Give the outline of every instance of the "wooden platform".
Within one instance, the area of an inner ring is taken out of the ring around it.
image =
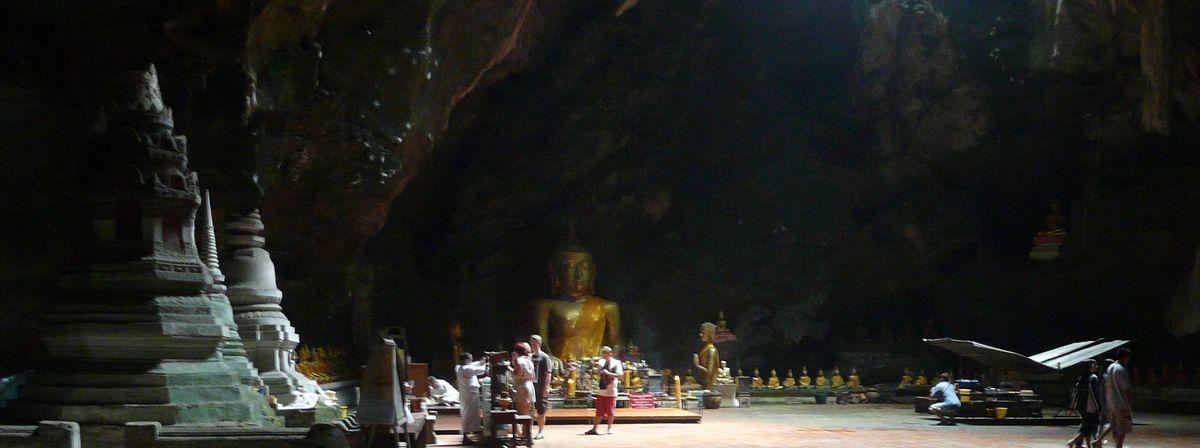
[[[618,424],[645,423],[699,423],[702,418],[699,414],[674,408],[632,409],[618,408],[615,414]],[[595,409],[550,409],[547,414],[547,424],[590,424],[595,413]]]

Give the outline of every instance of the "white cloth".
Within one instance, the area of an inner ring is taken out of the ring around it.
[[[1114,416],[1128,416],[1132,414],[1131,395],[1132,384],[1127,371],[1123,365],[1119,362],[1115,362],[1108,367],[1106,372],[1105,385],[1105,392],[1106,408],[1109,415]]]
[[[429,385],[430,397],[439,403],[447,405],[457,405],[460,401],[460,392],[446,381],[439,378],[430,381]]]
[[[623,374],[623,368],[621,362],[613,359],[606,360],[602,358],[598,364],[598,368],[613,373],[615,377],[608,376],[611,380],[606,388],[600,389],[594,393],[598,396],[617,396],[618,383],[621,381]],[[605,373],[599,372],[600,378],[606,378]]]
[[[467,363],[456,368],[456,377],[460,395],[461,406],[460,410],[461,418],[461,430],[464,435],[481,430],[482,424],[481,406],[479,392],[479,382],[477,377],[486,373],[486,368],[482,362]]]

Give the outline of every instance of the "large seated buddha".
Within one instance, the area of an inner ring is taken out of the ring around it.
[[[551,265],[552,287],[556,297],[538,302],[536,315],[539,334],[544,336],[554,356],[565,361],[589,359],[598,356],[602,345],[608,344],[620,352],[620,315],[618,305],[594,295],[595,268],[590,250],[572,236],[558,250],[557,256]]]

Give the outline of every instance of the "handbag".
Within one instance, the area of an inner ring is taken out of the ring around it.
[[[612,379],[602,374],[598,385],[601,390],[607,389],[609,385],[612,381]],[[608,361],[606,361],[604,366],[600,369],[603,371],[608,371]]]

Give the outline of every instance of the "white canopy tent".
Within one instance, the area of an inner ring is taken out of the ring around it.
[[[994,347],[973,341],[948,338],[924,339],[925,343],[957,353],[964,357],[971,359],[992,367],[1030,371],[1034,373],[1043,373],[1058,372],[1122,346],[1131,341],[1125,340],[1114,340],[1108,341],[1101,339],[1076,342],[1042,352],[1031,356],[1027,356],[1011,351]]]

